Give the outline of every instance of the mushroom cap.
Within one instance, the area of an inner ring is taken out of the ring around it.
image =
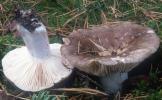
[[[127,72],[138,65],[140,63],[152,54],[158,49],[159,45],[160,42],[158,37],[152,29],[139,25],[129,22],[117,22],[119,23],[108,24],[100,26],[94,26],[88,29],[80,29],[76,31],[74,31],[66,38],[64,38],[64,43],[65,43],[61,48],[61,53],[64,58],[70,62],[70,64],[83,71],[91,74],[100,76],[107,75],[117,72]]]
[[[72,71],[69,67],[71,66],[64,66],[62,63],[61,53],[60,52],[61,44],[54,43],[56,44],[50,44],[51,56],[44,59],[33,58],[30,54],[26,47],[24,46],[20,48],[17,48],[13,50],[6,54],[2,60],[3,71],[6,77],[18,87],[23,90],[28,91],[39,91],[43,89],[49,88],[60,82],[70,75]]]

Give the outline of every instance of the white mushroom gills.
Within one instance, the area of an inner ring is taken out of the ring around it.
[[[18,24],[16,27],[19,32],[21,33],[21,37],[22,37],[26,45],[26,47],[24,46],[20,48],[17,48],[13,50],[6,54],[4,58],[2,60],[3,71],[6,77],[10,80],[19,88],[25,91],[40,91],[40,90],[52,87],[54,84],[59,82],[70,75],[72,71],[70,68],[65,67],[62,63],[61,53],[60,52],[61,44],[54,43],[49,45],[49,43],[46,29],[44,25],[42,23],[40,27],[39,27],[35,29],[35,31],[31,33],[27,29],[22,26]]]

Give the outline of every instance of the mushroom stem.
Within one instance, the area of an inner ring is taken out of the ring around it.
[[[111,74],[110,76],[105,76],[100,78],[101,84],[102,84],[104,89],[105,89],[105,91],[109,93],[113,93],[113,94],[120,90],[122,86],[122,82],[126,80],[127,78],[128,80],[128,74],[126,73],[113,73],[115,74]]]
[[[48,38],[46,29],[44,25],[42,24],[40,27],[36,28],[34,32],[32,33],[25,32],[23,31],[28,31],[23,28],[25,27],[19,26],[19,28],[21,33],[21,37],[22,37],[28,49],[30,54],[31,54],[32,57],[37,57],[35,58],[42,59],[48,57],[50,55],[50,51]]]

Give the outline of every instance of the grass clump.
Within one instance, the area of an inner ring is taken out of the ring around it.
[[[57,100],[57,98],[55,96],[51,95],[50,96],[48,91],[42,91],[38,93],[33,95],[31,100]]]

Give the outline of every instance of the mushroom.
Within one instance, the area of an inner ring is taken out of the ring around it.
[[[70,64],[74,66],[80,70],[90,74],[92,74],[100,77],[100,80],[103,85],[104,89],[108,92],[115,93],[121,89],[122,83],[122,82],[128,78],[127,72],[128,72],[134,68],[157,50],[159,46],[159,38],[151,28],[146,27],[130,22],[119,22],[115,23],[111,23],[104,25],[98,26],[94,26],[90,28],[86,29],[80,29],[76,31],[73,31],[68,37],[63,39],[65,43],[61,48],[61,53],[64,58],[65,59],[70,62]]]
[[[21,10],[17,9],[15,12],[15,17],[11,24],[10,28],[12,31],[16,31],[16,35],[18,35],[22,37],[24,41],[26,46],[24,46],[15,49],[6,54],[2,60],[3,71],[5,76],[13,83],[19,88],[25,91],[39,91],[43,89],[49,88],[53,86],[55,87],[56,85],[63,84],[64,80],[71,75],[72,71],[72,67],[71,66],[67,66],[62,63],[62,59],[60,51],[61,46],[62,45],[57,43],[51,44],[49,44],[47,33],[47,31],[44,25],[40,20],[36,14],[31,10]]]

